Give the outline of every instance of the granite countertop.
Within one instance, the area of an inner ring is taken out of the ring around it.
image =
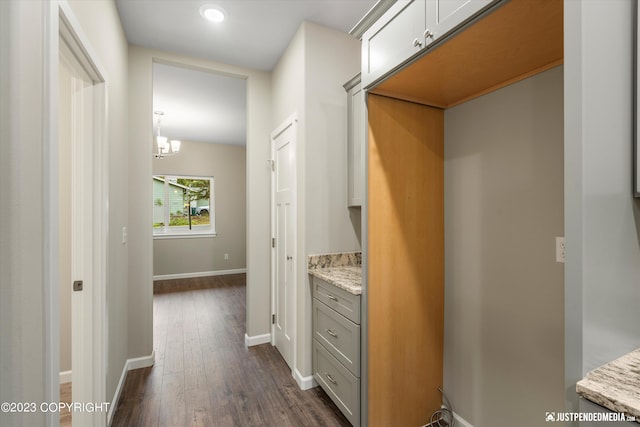
[[[361,266],[345,266],[341,267],[322,268],[309,270],[309,274],[310,274],[338,287],[354,295],[360,295],[362,292],[362,283]]]
[[[339,253],[333,254],[311,255],[308,258],[308,273],[350,293],[359,296],[362,292],[361,252],[352,252],[350,253]]]
[[[612,411],[624,414],[631,418],[635,417],[635,422],[640,422],[640,348],[632,352],[602,366],[588,373],[576,386],[577,393],[583,397]]]

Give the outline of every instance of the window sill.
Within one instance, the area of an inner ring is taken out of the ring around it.
[[[153,240],[174,239],[182,239],[205,238],[213,238],[217,237],[217,233],[213,233],[207,232],[209,233],[173,233],[153,234]]]

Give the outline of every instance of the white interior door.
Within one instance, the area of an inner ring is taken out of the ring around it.
[[[282,355],[290,368],[294,369],[295,327],[296,270],[295,265],[296,243],[296,141],[297,126],[295,118],[291,118],[273,132],[271,137],[273,161],[272,165],[272,278],[273,336],[273,343]]]
[[[66,127],[68,131],[60,133],[60,138],[67,137],[69,141],[59,141],[60,156],[68,156],[70,173],[69,187],[59,191],[70,195],[70,254],[60,254],[60,262],[70,262],[71,281],[59,283],[61,288],[71,288],[71,348],[72,402],[104,402],[106,397],[104,364],[106,349],[105,336],[106,233],[107,213],[106,188],[107,153],[104,134],[106,106],[105,85],[94,61],[86,52],[90,51],[67,19],[61,19],[59,48],[60,74],[61,81],[59,88],[71,92],[59,95],[60,129]],[[73,412],[72,425],[85,426],[105,426],[107,414],[103,411]]]

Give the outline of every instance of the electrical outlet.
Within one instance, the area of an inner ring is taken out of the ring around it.
[[[566,252],[566,248],[565,241],[564,237],[556,237],[556,262],[563,263],[565,262]]]
[[[122,237],[121,241],[123,246],[124,245],[127,243],[128,237],[127,227],[122,226]]]
[[[224,260],[229,260],[229,255],[230,254],[226,253],[224,255]]]

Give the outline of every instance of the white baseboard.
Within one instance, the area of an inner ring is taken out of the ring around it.
[[[237,274],[246,273],[246,268],[242,268],[240,269],[235,269],[223,270],[211,271],[188,273],[184,273],[161,275],[154,275],[152,280],[165,280],[178,279],[191,278],[204,277],[224,275]]]
[[[63,384],[72,382],[72,371],[70,370],[68,371],[66,371],[60,372],[60,384]]]
[[[110,404],[107,416],[107,426],[111,426],[114,414],[129,370],[137,369],[146,367],[153,366],[155,361],[155,351],[154,349],[150,355],[131,359],[128,359],[125,363],[117,386]]]
[[[453,413],[453,414],[456,426],[463,427],[473,427],[472,424],[463,419],[461,416],[454,412]]]
[[[155,362],[155,350],[153,350],[151,354],[147,356],[140,357],[127,360],[126,364],[127,366],[127,370],[130,370],[143,368],[153,366]]]
[[[272,342],[271,341],[271,333],[254,336],[248,336],[245,332],[245,345],[248,347],[259,345]]]
[[[318,385],[313,376],[309,376],[303,377],[296,367],[293,373],[293,377],[301,390],[307,390],[316,387]]]

